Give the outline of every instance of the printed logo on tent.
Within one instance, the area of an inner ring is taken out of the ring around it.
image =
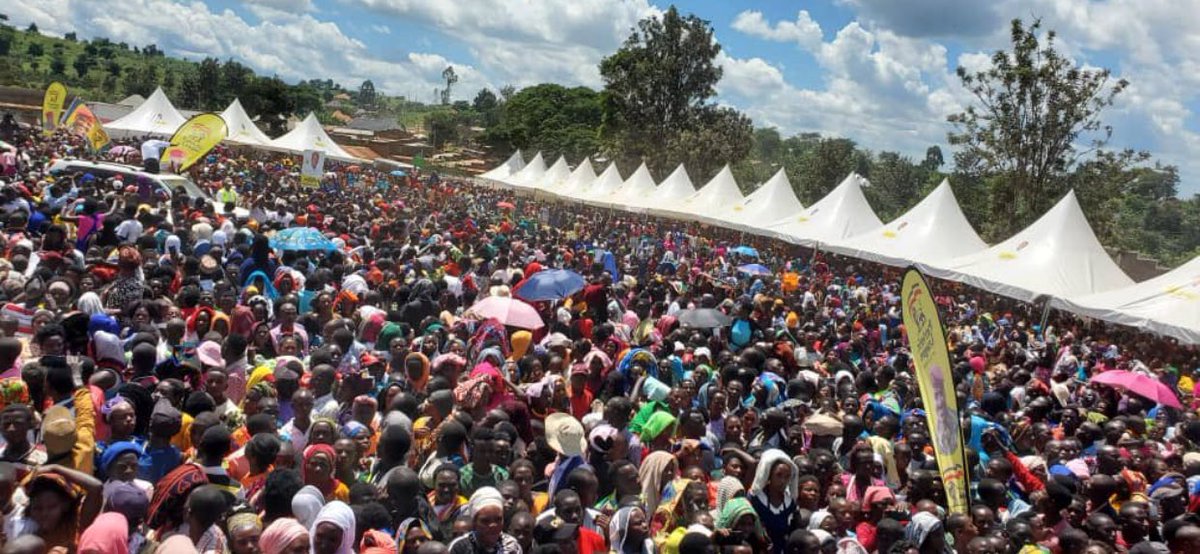
[[[161,125],[159,126],[167,125],[167,123],[161,112],[160,113],[156,113],[154,117],[154,121],[155,125]]]
[[[882,234],[886,238],[894,238],[898,236],[899,232],[905,228],[909,223],[906,221],[902,221],[894,230],[890,229],[885,229]]]
[[[736,205],[731,208],[735,211],[743,211],[744,209],[744,207],[740,205]]]
[[[1195,301],[1200,300],[1200,293],[1193,289],[1200,288],[1200,274],[1187,283],[1176,285],[1170,285],[1164,288],[1164,292],[1168,295],[1177,298],[1190,301]]]
[[[819,212],[820,208],[815,208],[810,210],[807,214],[798,217],[798,222],[803,223],[809,221],[811,217],[816,215]]]
[[[1003,251],[999,253],[999,259],[1005,260],[1009,260],[1017,258],[1017,253],[1029,245],[1028,241],[1021,241],[1016,247],[1015,251]]]

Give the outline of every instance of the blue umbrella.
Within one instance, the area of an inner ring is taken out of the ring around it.
[[[580,274],[569,270],[558,269],[540,271],[530,276],[515,287],[513,294],[517,297],[527,301],[546,301],[563,299],[584,288],[586,281]]]
[[[402,177],[407,176],[407,172],[400,170],[395,170],[391,172],[390,171],[390,175],[394,177]]]
[[[738,267],[739,272],[754,276],[759,275],[768,275],[772,273],[770,269],[760,264],[746,264]]]
[[[731,249],[730,252],[744,256],[758,258],[759,255],[756,249],[752,247],[744,245],[740,245]]]
[[[304,250],[308,251],[319,250],[331,251],[337,249],[336,245],[315,228],[307,227],[293,227],[277,232],[270,240],[271,247],[280,250]]]

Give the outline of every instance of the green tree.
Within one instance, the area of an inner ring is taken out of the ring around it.
[[[781,155],[783,147],[783,140],[778,130],[774,127],[760,128],[754,130],[753,139],[753,155],[756,159],[769,162],[773,162],[778,161]]]
[[[940,147],[936,145],[934,145],[927,148],[924,160],[921,165],[928,171],[935,171],[945,164],[943,153]]]
[[[884,151],[880,153],[872,162],[869,171],[870,186],[864,192],[878,216],[885,221],[889,221],[902,214],[922,197],[927,180],[928,172],[921,166],[914,164],[912,160],[897,153]]]
[[[870,159],[866,153],[858,149],[853,140],[841,138],[822,138],[810,143],[805,142],[813,140],[809,137],[797,141],[797,146],[801,153],[787,164],[787,171],[801,201],[807,206],[822,198],[846,178],[852,172],[865,176],[870,176]]]
[[[65,40],[69,42],[76,42],[77,40],[77,34],[74,32],[69,32],[64,35],[64,40]]]
[[[123,87],[125,95],[132,95],[137,94],[148,98],[159,84],[159,70],[157,65],[147,62],[143,62],[139,67],[131,69],[124,77]]]
[[[51,74],[60,76],[65,74],[67,64],[61,53],[55,53],[51,60],[50,67]]]
[[[72,66],[80,78],[84,78],[94,65],[94,60],[85,53],[81,53],[75,57]]]
[[[975,97],[976,104],[948,118],[954,129],[949,135],[950,144],[958,148],[955,154],[956,165],[964,171],[1000,176],[989,189],[990,212],[998,215],[985,226],[985,236],[994,239],[1007,236],[1038,218],[1061,197],[1068,182],[1065,177],[1082,162],[1101,152],[1112,131],[1102,121],[1100,115],[1127,86],[1126,80],[1111,81],[1109,70],[1081,68],[1059,52],[1055,44],[1055,32],[1049,31],[1042,40],[1040,20],[1027,27],[1018,19],[1011,23],[1011,51],[996,51],[989,67],[973,73],[960,66],[956,71],[965,88]],[[1103,163],[1130,163],[1137,160],[1135,156],[1107,159]]]
[[[748,122],[745,118],[731,118],[720,112],[709,111],[706,102],[715,95],[715,87],[722,75],[722,69],[715,61],[722,47],[713,39],[713,29],[708,22],[693,15],[682,16],[673,5],[660,17],[655,16],[641,20],[619,50],[601,61],[600,72],[605,84],[605,100],[602,138],[609,153],[625,166],[630,168],[644,160],[655,174],[664,175],[682,161],[689,167],[737,162],[741,158],[722,159],[707,152],[687,151],[669,145],[686,133],[689,141],[710,142],[697,137],[711,136],[712,132],[701,128],[705,123],[716,123],[720,129],[731,130],[729,123]],[[739,129],[736,134],[750,135],[751,129]]]
[[[541,150],[548,158],[563,155],[574,161],[596,154],[599,146],[597,135],[603,112],[600,93],[586,87],[567,88],[556,84],[542,84],[523,89],[510,97],[501,107],[499,122],[487,130],[484,140],[506,151],[521,149],[529,151]]]
[[[37,42],[30,42],[27,47],[26,51],[28,56],[36,58],[41,56],[44,54],[44,50],[41,44]]]
[[[221,67],[221,90],[224,94],[224,98],[222,98],[222,104],[226,105],[231,102],[235,98],[239,98],[244,95],[251,82],[254,78],[254,72],[249,68],[234,60],[227,60]]]
[[[39,34],[39,30],[37,25],[36,24],[36,23],[31,22],[28,27],[27,26],[26,32],[30,34]]]
[[[485,127],[489,128],[497,124],[500,116],[499,112],[500,104],[496,94],[486,88],[482,88],[476,95],[472,103],[472,107],[478,115],[480,124]]]

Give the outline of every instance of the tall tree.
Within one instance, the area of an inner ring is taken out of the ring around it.
[[[600,72],[605,84],[605,108],[602,135],[607,149],[617,160],[630,168],[644,159],[655,174],[665,174],[682,161],[692,166],[736,162],[739,158],[715,158],[707,153],[669,147],[685,133],[693,138],[720,129],[748,136],[753,130],[728,123],[749,122],[744,118],[728,118],[720,112],[710,111],[706,102],[715,95],[715,87],[722,75],[722,69],[715,61],[722,47],[713,39],[713,30],[710,23],[693,15],[682,16],[673,5],[660,17],[655,16],[641,20],[619,50],[601,61]],[[721,154],[745,156],[745,151],[729,151]],[[716,125],[716,129],[701,129],[707,122]]]
[[[1055,47],[1055,32],[1049,30],[1041,40],[1041,23],[1037,21],[1027,27],[1018,19],[1011,23],[1011,51],[996,51],[989,67],[975,72],[959,66],[957,73],[965,88],[975,97],[976,104],[948,118],[954,129],[949,135],[949,142],[958,149],[954,156],[960,170],[1004,177],[999,180],[990,180],[989,201],[991,212],[1005,216],[993,218],[988,234],[992,238],[1004,237],[1032,222],[1058,200],[1065,191],[1067,181],[1064,177],[1082,161],[1100,151],[1111,136],[1111,129],[1102,122],[1100,115],[1129,84],[1123,79],[1113,82],[1107,69],[1091,69],[1078,67]]]
[[[453,67],[454,66],[448,66],[442,73],[442,77],[446,84],[446,87],[440,91],[442,105],[449,105],[451,101],[452,87],[458,81],[458,77]]]
[[[502,106],[498,123],[487,131],[484,140],[505,150],[521,149],[529,151],[540,150],[547,157],[562,155],[575,162],[596,153],[599,147],[597,135],[602,115],[601,94],[586,87],[567,88],[556,84],[542,84],[523,89],[513,95]]]

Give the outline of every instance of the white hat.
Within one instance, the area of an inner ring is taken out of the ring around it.
[[[561,454],[568,457],[582,454],[584,450],[585,432],[581,423],[570,414],[562,413],[555,413],[546,417],[544,425],[547,442],[552,449]]]

